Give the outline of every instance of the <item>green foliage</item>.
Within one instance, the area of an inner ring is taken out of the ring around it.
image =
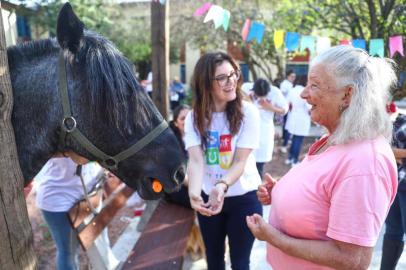
[[[102,33],[107,31],[111,27],[112,23],[108,18],[108,13],[105,8],[102,0],[71,0],[70,3],[78,16],[85,24],[87,28]],[[56,24],[59,11],[62,6],[66,1],[62,0],[49,1],[47,0],[40,0],[37,5],[37,9],[38,13],[34,16],[30,17],[30,22],[34,25],[41,28],[43,30],[43,34],[48,32],[50,36],[56,36]]]

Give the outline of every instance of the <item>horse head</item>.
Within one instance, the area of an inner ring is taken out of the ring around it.
[[[9,65],[14,97],[14,105],[12,117],[21,169],[27,182],[32,179],[49,158],[56,153],[71,151],[90,160],[97,160],[104,166],[108,166],[111,171],[129,186],[137,190],[143,198],[152,199],[160,197],[164,193],[155,191],[151,188],[153,179],[158,179],[163,187],[163,191],[170,192],[178,189],[184,177],[184,155],[175,136],[170,129],[166,127],[164,120],[136,79],[132,65],[109,40],[91,31],[85,29],[84,25],[76,16],[69,3],[65,3],[59,14],[57,25],[57,41],[53,39],[32,42],[14,47],[8,48]],[[106,156],[100,155],[84,144],[82,140],[69,135],[73,120],[76,129],[96,148]],[[67,97],[65,101],[61,95],[62,79],[65,75]],[[66,117],[67,113],[63,107],[68,107],[72,117]],[[110,167],[108,157],[114,157]],[[140,150],[133,151],[134,145]]]

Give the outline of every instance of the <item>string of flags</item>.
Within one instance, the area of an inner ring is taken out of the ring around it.
[[[273,34],[274,45],[276,49],[281,49],[284,44],[287,51],[303,51],[307,48],[311,54],[319,53],[330,47],[331,47],[331,40],[327,37],[316,37],[309,35],[304,35],[294,32],[286,32],[283,30],[275,30]],[[202,17],[205,13],[206,15],[202,23],[213,21],[215,29],[223,26],[224,31],[227,31],[229,26],[231,16],[230,11],[221,7],[221,6],[206,2],[201,7],[197,8],[193,15],[195,17]],[[354,39],[352,40],[344,39],[340,40],[339,44],[349,45],[366,50],[368,46],[370,55],[384,57],[385,51],[384,39],[370,39],[368,45],[365,39]],[[241,36],[243,41],[248,42],[255,40],[258,44],[262,43],[265,33],[266,26],[263,23],[246,19],[241,31]],[[389,38],[389,53],[392,58],[397,52],[404,57],[403,36],[397,35]]]

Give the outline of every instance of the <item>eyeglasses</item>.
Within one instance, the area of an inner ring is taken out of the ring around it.
[[[239,70],[235,70],[228,75],[220,75],[214,78],[217,82],[220,87],[224,87],[225,86],[229,83],[231,78],[235,81],[238,81],[241,75],[240,71]]]

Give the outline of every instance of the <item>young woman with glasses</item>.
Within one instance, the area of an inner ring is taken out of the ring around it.
[[[191,205],[198,213],[198,218],[206,250],[208,269],[225,269],[225,239],[227,235],[230,249],[231,264],[233,269],[249,269],[249,260],[254,238],[247,226],[245,220],[246,216],[255,213],[262,215],[262,208],[256,196],[256,191],[261,182],[256,166],[255,159],[252,152],[259,145],[259,114],[257,109],[250,103],[243,101],[240,87],[242,80],[238,66],[230,56],[224,53],[209,53],[202,56],[198,61],[195,67],[191,85],[194,92],[194,98],[193,111],[187,115],[185,126],[185,144],[189,154],[188,174],[189,178],[189,193]]]

